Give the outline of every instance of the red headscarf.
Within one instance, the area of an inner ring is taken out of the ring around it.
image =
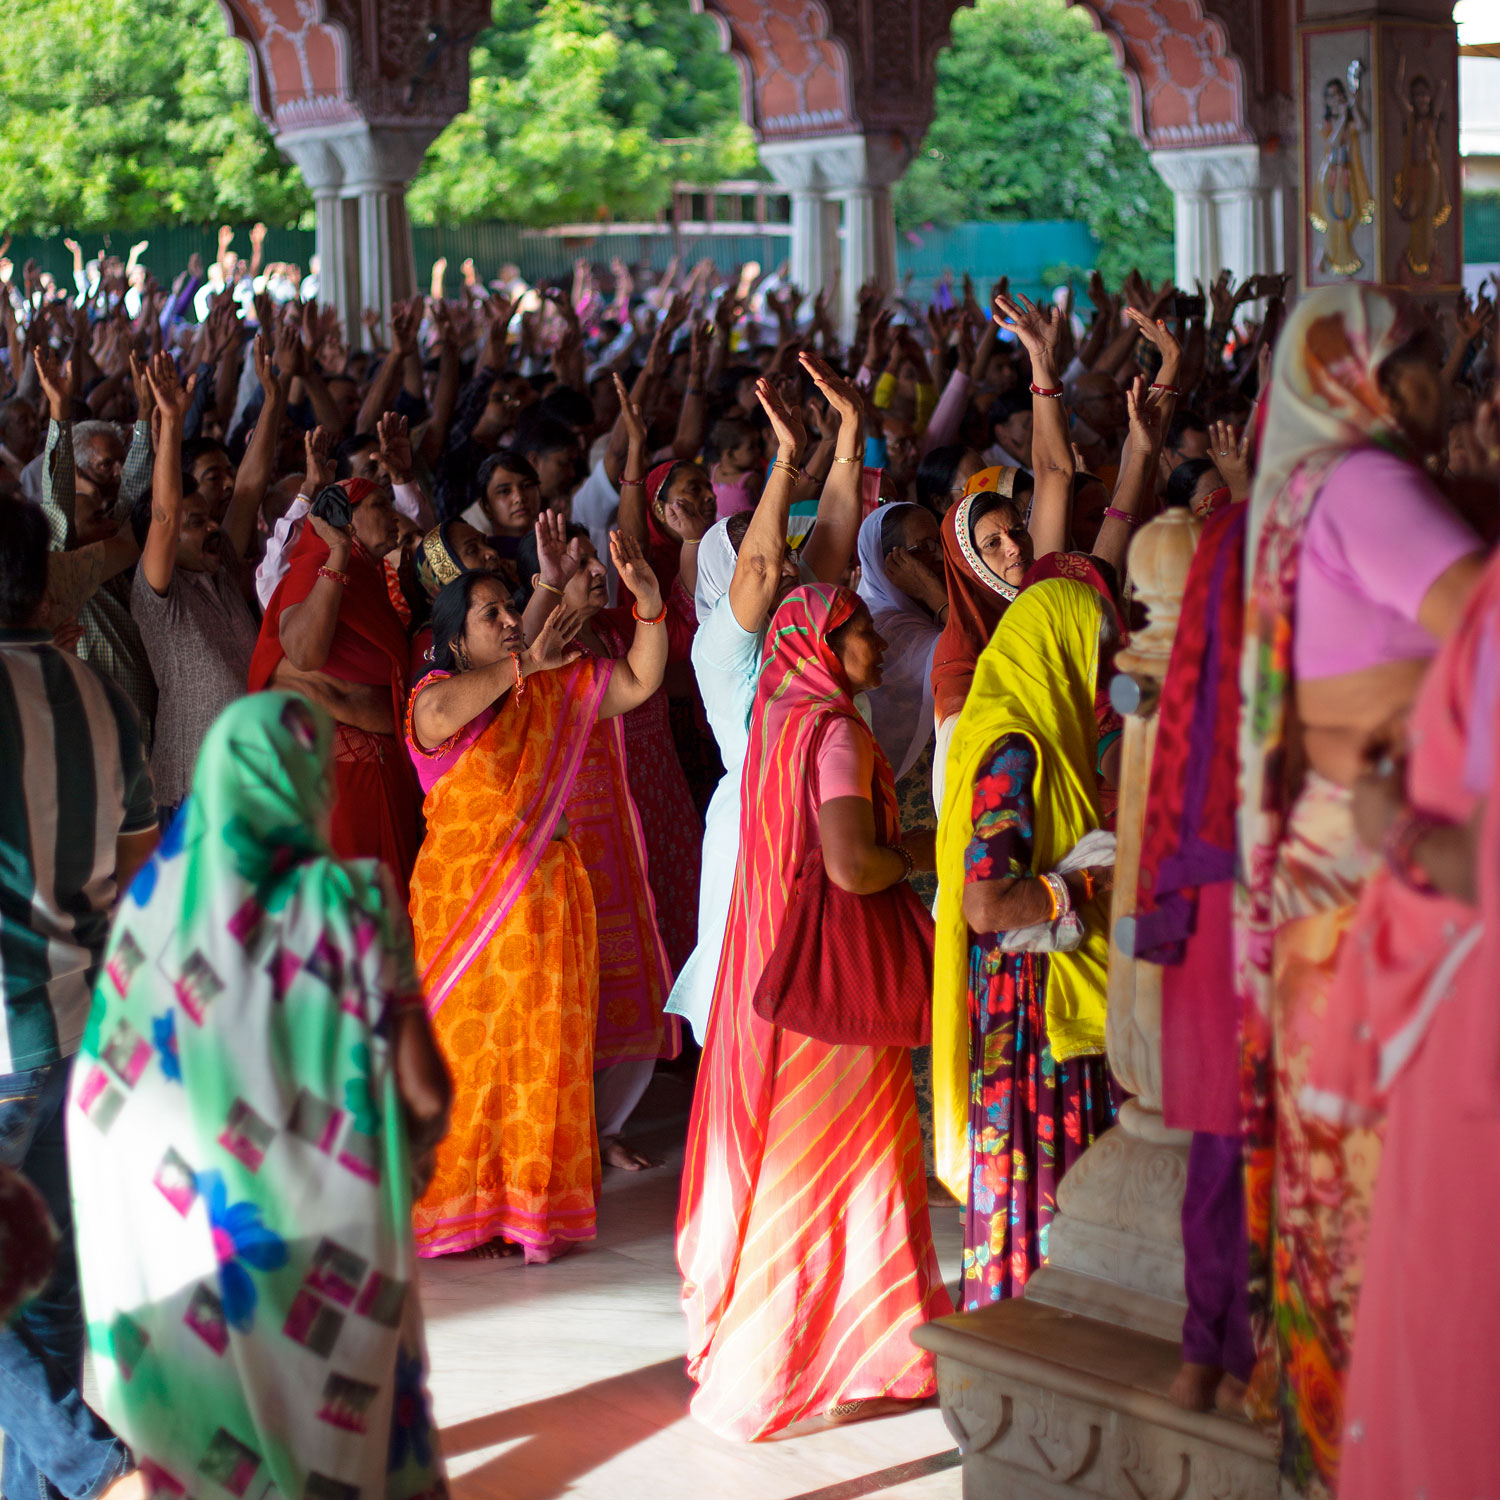
[[[402,723],[409,653],[405,633],[389,597],[383,564],[373,560],[356,539],[347,566],[349,581],[344,591],[332,648],[323,670],[332,676],[371,686],[390,685],[395,724]],[[326,564],[330,549],[310,524],[305,524],[285,573],[266,610],[250,667],[248,689],[258,691],[268,687],[277,666],[285,658],[279,635],[280,616],[287,608],[305,601],[317,581],[319,569]],[[340,483],[351,505],[357,505],[376,490],[372,482],[353,477]]]
[[[861,602],[851,590],[816,583],[795,588],[777,609],[769,627],[750,723],[741,824],[742,871],[746,891],[758,893],[750,903],[758,927],[749,940],[768,959],[784,914],[797,868],[818,831],[806,828],[807,784],[823,732],[836,719],[848,720],[858,734],[870,738],[876,767],[875,814],[878,841],[888,844],[899,835],[899,814],[890,767],[857,710],[841,663],[827,638],[850,619]]]
[[[974,510],[977,502],[994,498],[993,492],[966,496],[950,509],[941,524],[949,618],[937,643],[932,672],[934,706],[939,723],[960,712],[966,699],[978,657],[987,645],[1005,610],[1020,590],[1002,580],[981,558],[973,540]]]
[[[682,542],[666,529],[665,523],[657,514],[657,502],[670,477],[681,464],[682,460],[670,460],[658,465],[649,472],[645,482],[645,489],[648,538],[648,557],[664,598],[668,595],[679,572]]]
[[[1052,552],[1035,562],[1024,577],[1021,586],[1023,590],[1036,583],[1055,578],[1071,578],[1089,585],[1098,593],[1104,606],[1114,614],[1116,625],[1120,625],[1119,608],[1110,584],[1092,556],[1086,553]]]

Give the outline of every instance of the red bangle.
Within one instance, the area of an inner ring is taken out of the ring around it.
[[[349,574],[325,566],[320,566],[317,573],[317,577],[330,579],[346,587],[350,583]]]
[[[1132,527],[1139,525],[1140,517],[1112,506],[1108,506],[1104,512],[1104,516],[1122,521]]]
[[[633,617],[637,622],[652,625],[660,624],[665,620],[667,613],[667,605],[664,599],[659,615],[653,618],[643,617],[639,612],[638,604],[633,603],[632,608]]]
[[[510,655],[516,678],[514,686],[516,698],[519,699],[523,694],[525,681],[520,654],[513,651]]]
[[[1176,397],[1180,396],[1182,392],[1180,387],[1174,384],[1154,383],[1149,389],[1159,391],[1171,396]]]
[[[1030,392],[1035,395],[1056,399],[1062,397],[1064,393],[1063,387],[1051,388],[1041,387],[1033,381],[1030,385]]]

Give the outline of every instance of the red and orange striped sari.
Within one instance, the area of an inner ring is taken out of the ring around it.
[[[599,954],[590,878],[572,841],[557,834],[613,667],[588,658],[569,667],[528,678],[522,695],[509,694],[484,730],[431,787],[425,803],[427,834],[413,873],[410,902],[419,964],[434,1031],[455,1083],[452,1126],[438,1153],[435,1176],[413,1213],[419,1254],[430,1257],[475,1247],[500,1236],[526,1247],[529,1260],[595,1235],[600,1170],[592,1102]]]
[[[952,1311],[931,1240],[923,1156],[909,1053],[903,1049],[829,1045],[773,1026],[755,1013],[751,1000],[786,912],[793,875],[807,847],[817,840],[815,761],[821,734],[837,717],[851,720],[866,734],[826,634],[850,617],[858,601],[847,589],[806,585],[790,594],[772,622],[752,719],[744,783],[740,862],[691,1122],[678,1225],[678,1251],[689,1330],[688,1368],[699,1387],[690,1406],[694,1416],[724,1437],[757,1440],[847,1401],[885,1397],[916,1400],[935,1393],[934,1362],[909,1337],[917,1325]],[[897,837],[897,811],[889,767],[876,748],[874,800],[881,838]]]

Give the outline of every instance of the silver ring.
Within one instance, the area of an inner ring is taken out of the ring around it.
[[[1219,450],[1219,456],[1228,456],[1228,450]]]

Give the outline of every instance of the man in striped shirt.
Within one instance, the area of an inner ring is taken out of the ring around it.
[[[41,510],[22,501],[0,498],[0,986],[4,1023],[0,1036],[0,1163],[24,1173],[46,1200],[60,1235],[49,1286],[0,1334],[0,1428],[5,1435],[3,1494],[94,1500],[112,1485],[140,1487],[128,1451],[83,1401],[81,1393],[84,1327],[73,1244],[64,1134],[69,1071],[85,1027],[116,897],[149,856],[156,842],[156,810],[136,714],[121,691],[89,666],[55,647],[39,624],[46,604],[48,528]]]

